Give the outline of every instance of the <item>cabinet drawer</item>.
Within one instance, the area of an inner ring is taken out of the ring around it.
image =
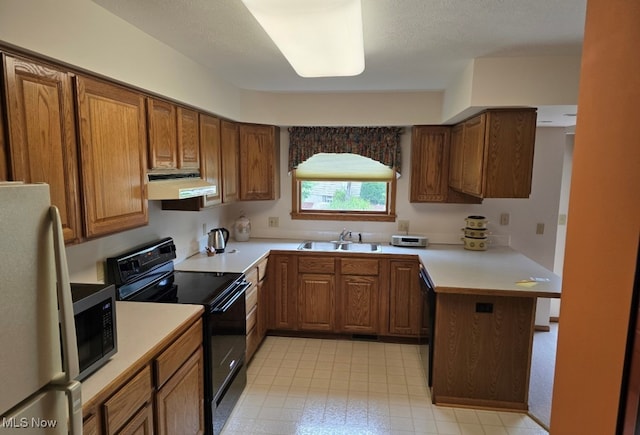
[[[266,274],[268,258],[265,258],[259,262],[257,267],[258,271],[258,281],[262,281],[264,278]]]
[[[253,284],[247,291],[245,296],[246,304],[246,310],[247,312],[251,311],[251,309],[257,305],[258,299],[257,284]]]
[[[202,343],[203,339],[202,324],[202,320],[200,319],[192,326],[170,346],[155,360],[156,385],[159,389],[180,367],[188,358]]]
[[[104,404],[104,419],[107,433],[116,433],[143,405],[151,400],[152,388],[151,371],[149,366],[145,366],[145,368],[121,388],[109,399]]]
[[[250,282],[255,285],[257,284],[258,280],[258,272],[257,268],[253,268],[245,274],[246,280]]]
[[[379,262],[377,259],[351,258],[341,258],[340,261],[341,273],[349,275],[371,275],[375,276],[379,275]]]
[[[258,307],[254,306],[251,310],[247,315],[246,320],[246,327],[247,333],[248,333],[253,330],[257,322],[257,315]]]
[[[320,257],[304,256],[300,257],[298,266],[299,272],[304,273],[333,273],[335,270],[335,262],[334,258],[326,257]]]

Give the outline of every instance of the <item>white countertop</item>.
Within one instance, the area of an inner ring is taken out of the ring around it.
[[[152,353],[162,350],[157,347],[172,333],[195,316],[200,316],[203,309],[200,305],[148,303],[142,302],[129,302],[117,301],[116,306],[116,314],[118,349],[117,353],[102,367],[82,381],[82,402],[86,405],[97,395],[140,361],[156,356]]]
[[[361,254],[356,252],[347,255],[376,255],[393,254],[416,255],[427,270],[436,288],[436,292],[481,293],[497,291],[514,295],[559,298],[561,293],[561,278],[557,275],[510,247],[492,246],[485,251],[477,251],[465,250],[462,245],[431,244],[426,248],[405,248],[382,244],[382,253]],[[285,251],[296,251],[302,240],[267,239],[251,239],[247,242],[229,241],[224,253],[208,256],[204,252],[196,254],[175,265],[176,270],[191,271],[246,272],[272,250]],[[545,279],[549,281],[530,283],[518,283],[518,281],[527,280],[531,277]]]

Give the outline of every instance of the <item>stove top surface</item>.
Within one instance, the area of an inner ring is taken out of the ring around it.
[[[174,283],[177,287],[176,300],[173,302],[188,304],[192,304],[209,305],[220,293],[226,289],[237,280],[243,276],[241,273],[194,272],[174,271]]]

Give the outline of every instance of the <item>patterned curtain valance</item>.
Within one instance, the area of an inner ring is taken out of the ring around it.
[[[394,168],[400,173],[401,159],[400,136],[403,130],[401,127],[289,127],[289,162],[288,167],[289,171],[295,169],[298,165],[317,153],[347,153],[358,154],[380,162],[389,167]]]

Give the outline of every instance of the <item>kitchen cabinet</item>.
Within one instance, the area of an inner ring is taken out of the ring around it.
[[[81,76],[76,76],[76,93],[79,128],[79,151],[81,166],[81,181],[84,209],[84,224],[87,238],[93,238],[148,224],[148,206],[146,196],[146,152],[147,146],[144,98],[141,94],[112,84]]]
[[[266,317],[267,309],[267,305],[265,297],[265,282],[266,270],[268,262],[266,258],[258,262],[258,265],[246,273],[246,279],[252,284],[246,295],[246,310],[247,314],[246,323],[247,338],[246,347],[246,361],[249,362],[266,335],[267,323]]]
[[[451,140],[449,162],[448,183],[451,188],[460,191],[462,190],[463,167],[462,169],[463,156],[464,122],[452,127],[451,132]],[[446,160],[443,164],[447,164]]]
[[[221,154],[222,168],[222,202],[225,203],[233,202],[239,199],[239,143],[239,128],[237,123],[222,120],[220,127]]]
[[[203,197],[202,204],[205,207],[221,203],[222,199],[222,185],[221,148],[220,133],[221,127],[219,119],[211,116],[200,113],[200,138],[202,177],[207,181],[219,187],[216,195],[207,195]]]
[[[187,433],[200,434],[204,433],[204,366],[202,342],[202,320],[197,316],[180,331],[167,337],[159,346],[159,350],[145,353],[137,363],[83,405],[83,434],[164,434]]]
[[[336,296],[335,279],[335,258],[329,257],[301,256],[298,260],[298,330],[334,332],[336,326],[335,321],[336,306],[335,301]]]
[[[45,64],[4,54],[3,58],[7,128],[8,146],[3,146],[4,134],[0,130],[0,181],[9,179],[28,183],[43,182],[49,184],[52,204],[58,207],[62,223],[64,239],[67,244],[79,242],[81,238],[80,196],[78,176],[78,163],[75,130],[73,98],[71,76],[68,72]]]
[[[378,259],[366,258],[339,258],[341,276],[339,289],[340,311],[340,332],[346,332],[356,334],[379,334],[379,311],[381,263]]]
[[[245,124],[240,124],[239,129],[240,170],[239,200],[269,200],[278,199],[280,195],[279,176],[279,130],[276,126]]]
[[[298,260],[298,256],[293,254],[270,254],[267,274],[269,308],[268,325],[268,329],[281,330],[297,330],[297,287],[296,285],[298,273],[297,266]]]
[[[456,143],[450,159],[449,174],[449,187],[467,194],[482,198],[526,198],[530,196],[536,122],[536,109],[490,109],[462,123],[462,145],[460,146],[458,131],[455,142]]]
[[[413,337],[419,336],[422,325],[422,302],[418,279],[419,267],[418,261],[402,261],[390,260],[389,311],[389,325],[388,334],[393,335]]]
[[[412,131],[411,155],[410,202],[417,203],[439,202],[444,203],[480,203],[481,199],[461,193],[450,188],[451,179],[457,176],[450,173],[450,160],[458,151],[456,142],[460,138],[461,127],[437,126],[413,126]]]
[[[199,170],[200,164],[199,125],[198,112],[181,107],[169,102],[149,97],[146,100],[149,143],[149,169],[174,169]]]

